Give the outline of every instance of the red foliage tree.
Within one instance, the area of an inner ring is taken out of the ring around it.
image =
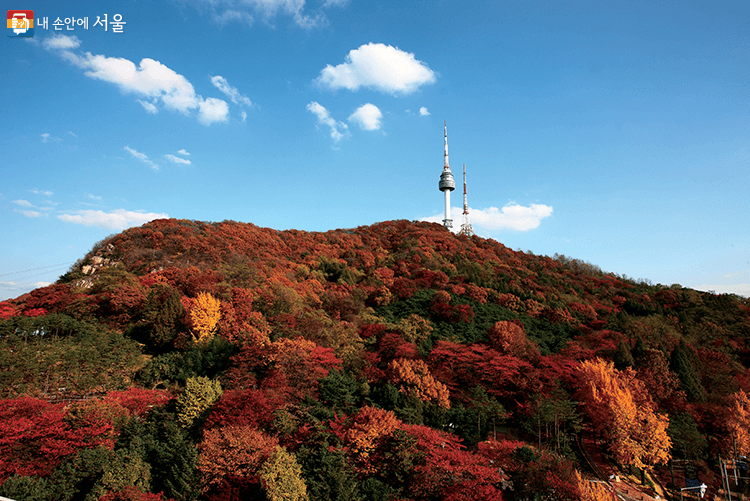
[[[19,310],[17,306],[9,301],[0,302],[0,320],[4,320],[14,316],[18,314]]]
[[[66,413],[64,406],[28,397],[0,400],[0,481],[14,474],[31,476],[36,475],[49,475],[64,457],[74,453],[82,448],[95,447],[101,444],[101,440],[91,439],[109,433],[112,428],[112,422],[72,423],[65,420]]]
[[[247,426],[267,429],[273,421],[275,411],[283,406],[283,399],[278,395],[268,391],[253,389],[226,391],[214,406],[206,422],[206,429],[222,426]]]
[[[403,425],[403,430],[417,439],[416,448],[424,453],[424,461],[417,465],[411,491],[415,497],[431,499],[436,496],[446,500],[462,501],[477,500],[495,500],[502,499],[502,493],[499,488],[502,478],[497,466],[484,456],[473,454],[464,448],[457,437],[425,426],[417,425]]]
[[[152,408],[166,404],[171,398],[168,392],[161,390],[151,390],[135,387],[131,387],[123,391],[112,391],[107,394],[105,399],[115,402],[128,410],[131,416],[145,417]]]

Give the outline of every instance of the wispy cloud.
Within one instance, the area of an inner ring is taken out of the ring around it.
[[[207,125],[217,122],[225,122],[228,118],[228,107],[225,101],[215,98],[204,98],[196,93],[193,86],[185,77],[158,61],[148,58],[143,58],[138,65],[127,59],[74,51],[80,46],[80,40],[76,36],[56,35],[46,39],[43,43],[48,50],[58,54],[64,59],[83,70],[86,76],[117,85],[125,93],[134,94],[139,97],[138,101],[148,113],[157,113],[159,104],[169,110],[187,114],[196,110],[200,122]]]
[[[156,105],[151,102],[146,101],[138,99],[137,102],[142,105],[142,106],[148,113],[152,114],[156,114],[158,113],[158,109]]]
[[[169,154],[165,154],[165,158],[172,163],[179,164],[187,165],[191,165],[191,161],[187,159],[175,156],[176,155]]]
[[[31,189],[30,192],[34,194],[48,196],[52,196],[53,194],[53,192],[49,190],[39,190],[35,188],[33,189]]]
[[[76,211],[66,214],[58,215],[57,218],[65,222],[90,226],[95,226],[112,230],[122,230],[127,228],[144,224],[155,219],[169,218],[168,214],[164,213],[147,213],[140,211],[130,211],[123,209],[118,209],[110,212],[106,212],[99,210],[84,210]]]
[[[515,204],[506,206],[500,209],[496,207],[491,207],[484,209],[469,209],[471,223],[474,228],[495,231],[501,230],[528,231],[538,228],[542,220],[552,215],[553,207],[541,204],[533,204],[526,206]],[[454,222],[454,232],[458,232],[461,224],[456,224],[463,209],[455,206],[452,210]],[[420,219],[423,221],[442,222],[444,215],[441,214]]]
[[[306,29],[311,29],[327,25],[328,21],[323,10],[334,7],[344,7],[349,0],[325,0],[319,8],[307,9],[306,0],[187,0],[202,10],[208,10],[213,20],[222,26],[234,22],[250,26],[258,19],[272,26],[277,18],[284,16],[290,17],[297,26]]]
[[[425,116],[431,115],[430,114],[430,113],[426,107],[421,107],[419,110],[420,115]]]
[[[29,218],[35,218],[40,217],[47,214],[34,210],[23,210],[19,209],[15,211],[18,212]]]
[[[60,34],[57,34],[43,39],[43,46],[49,50],[70,50],[78,48],[81,42],[76,36],[67,36]]]
[[[191,154],[184,149],[181,149],[176,152],[181,155],[188,156]]]
[[[158,164],[149,159],[147,155],[129,147],[128,145],[123,148],[130,153],[133,157],[144,163],[153,169],[158,171],[159,167]]]
[[[52,136],[48,133],[44,133],[40,135],[42,144],[43,143],[47,143],[50,141],[60,142],[62,139]]]
[[[342,88],[355,91],[362,87],[369,88],[383,92],[394,94],[408,94],[418,90],[421,86],[434,83],[436,79],[435,73],[423,62],[416,59],[414,54],[405,52],[395,47],[379,43],[370,43],[351,50],[345,58],[345,62],[336,66],[327,65],[315,81],[320,86],[334,90]]]
[[[351,122],[357,123],[362,130],[376,130],[380,129],[381,125],[382,114],[378,107],[370,103],[368,103],[359,107],[348,119]]]
[[[23,283],[8,281],[0,281],[0,286],[6,289],[13,290],[22,290],[29,291],[38,288],[45,287],[51,285],[51,283],[42,281],[37,282],[33,283]]]
[[[220,76],[215,76],[211,78],[211,83],[229,98],[235,104],[251,107],[253,106],[252,101],[247,97],[241,94],[237,88],[230,85],[224,77]]]
[[[40,207],[33,204],[27,200],[21,199],[10,201],[21,208],[14,209],[15,212],[22,214],[27,217],[32,218],[37,218],[43,216],[47,216],[54,208],[49,206],[44,206]]]
[[[348,133],[348,127],[345,123],[337,121],[331,117],[327,109],[318,103],[316,102],[312,102],[307,105],[306,109],[317,116],[319,124],[328,126],[331,130],[330,134],[333,139],[338,142],[340,140]]]

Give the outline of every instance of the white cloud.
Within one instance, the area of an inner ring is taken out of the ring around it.
[[[316,102],[312,102],[307,105],[306,109],[316,115],[318,119],[318,123],[320,124],[329,126],[331,130],[331,137],[336,141],[341,140],[348,132],[348,127],[345,123],[337,121],[331,117],[327,109],[318,103]]]
[[[212,84],[228,97],[229,97],[234,104],[237,104],[252,107],[253,105],[252,101],[247,97],[241,94],[238,89],[230,85],[224,77],[220,76],[215,76],[211,78]]]
[[[52,196],[53,194],[53,192],[49,190],[39,190],[35,188],[35,189],[30,190],[31,193],[41,195],[48,196]]]
[[[425,116],[431,115],[430,114],[430,113],[426,107],[421,107],[419,110],[420,115]]]
[[[248,13],[235,10],[227,10],[220,13],[215,13],[213,16],[214,21],[223,26],[231,22],[237,22],[248,25],[248,26],[252,26],[254,20],[253,16]]]
[[[21,209],[14,209],[15,212],[20,213],[27,217],[34,218],[44,215],[40,210],[44,211],[52,209],[50,208],[40,208],[35,206],[26,200],[18,199],[10,202],[23,208]]]
[[[43,143],[47,143],[51,140],[57,142],[63,141],[60,138],[52,136],[48,133],[44,133],[40,135],[42,144]]]
[[[415,59],[414,54],[408,53],[392,46],[379,43],[370,43],[350,51],[346,57],[345,62],[336,66],[327,65],[315,81],[319,85],[333,90],[343,88],[355,91],[361,87],[365,87],[393,94],[408,94],[417,90],[420,86],[433,83],[436,79],[434,72],[424,63]]]
[[[134,94],[141,98],[137,100],[148,113],[158,112],[157,104],[161,103],[167,109],[187,114],[198,109],[199,121],[207,125],[219,121],[226,121],[228,116],[228,107],[226,102],[215,98],[204,98],[196,93],[192,84],[184,77],[160,62],[149,58],[143,58],[138,65],[127,59],[87,53],[81,54],[71,51],[81,45],[77,38],[60,35],[45,45],[48,49],[56,51],[59,55],[84,71],[88,77],[117,85],[123,92]]]
[[[242,122],[246,122],[246,120],[248,116],[248,114],[243,110],[240,115],[241,115]]]
[[[368,103],[359,107],[348,119],[351,122],[355,122],[364,130],[378,130],[381,126],[382,113],[376,106],[370,103]]]
[[[165,157],[167,160],[173,163],[178,164],[191,165],[191,161],[187,159],[181,158],[174,155],[168,154],[166,154]]]
[[[205,125],[209,125],[215,122],[226,122],[229,114],[228,105],[225,101],[215,98],[208,98],[199,102],[199,121]]]
[[[474,229],[528,231],[537,228],[543,219],[552,215],[553,207],[540,204],[532,204],[527,207],[516,204],[506,206],[501,209],[490,207],[486,209],[469,209],[469,217]],[[454,232],[459,232],[461,217],[463,209],[458,207],[453,207],[451,212],[454,223]],[[444,215],[440,215],[423,218],[420,220],[441,223]]]
[[[177,153],[181,155],[188,156],[191,154],[184,149],[180,149]]]
[[[68,36],[59,34],[43,39],[43,46],[49,50],[69,50],[78,48],[81,42],[76,36]]]
[[[470,209],[470,218],[473,224],[491,230],[497,230],[508,229],[518,231],[528,231],[537,228],[543,219],[552,215],[553,207],[541,204],[532,204],[527,207],[516,204],[517,205],[508,205],[500,209],[493,207],[485,209],[474,210]]]
[[[91,226],[96,226],[112,230],[122,230],[130,227],[144,224],[155,219],[168,218],[169,216],[164,213],[146,213],[138,211],[130,211],[123,209],[118,209],[108,213],[98,210],[80,210],[69,214],[57,215],[58,219],[66,222]]]
[[[17,210],[15,211],[21,213],[27,217],[34,218],[39,217],[43,215],[41,212],[32,210]]]
[[[708,292],[708,291],[712,291],[717,294],[735,294],[746,297],[750,297],[750,283],[738,283],[729,285],[725,284],[713,285],[707,284],[703,284],[693,287],[695,289]]]
[[[30,291],[37,288],[45,287],[51,285],[51,283],[42,281],[34,283],[22,283],[14,282],[0,281],[0,286],[6,289],[15,290],[23,290]]]
[[[306,0],[192,0],[191,2],[199,7],[208,9],[214,21],[223,26],[232,22],[237,22],[251,27],[257,17],[272,26],[276,18],[282,16],[291,17],[296,25],[305,29],[310,29],[326,25],[328,21],[323,11],[324,9],[334,7],[343,7],[349,0],[325,0],[320,7],[311,10],[306,9]]]
[[[77,138],[78,136],[74,133],[72,131],[68,131],[68,134],[72,135],[72,136]]]
[[[96,196],[92,194],[87,194],[87,198],[91,199],[92,200],[102,201],[102,197],[100,196]]]
[[[157,114],[158,113],[158,109],[155,104],[152,103],[147,101],[141,100],[137,100],[138,103],[142,105],[145,110],[149,113],[153,114]]]
[[[130,153],[133,157],[139,160],[155,170],[158,170],[159,166],[154,162],[149,159],[147,155],[131,148],[128,145],[123,148]]]

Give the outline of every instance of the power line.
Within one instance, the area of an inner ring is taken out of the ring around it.
[[[0,274],[0,278],[1,277],[19,274],[48,269],[52,269],[57,268],[64,266],[70,266],[75,262],[67,262],[63,263],[34,268],[20,271],[12,272],[8,273]]]

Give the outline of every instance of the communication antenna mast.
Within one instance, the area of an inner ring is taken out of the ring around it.
[[[473,229],[471,224],[469,220],[469,215],[467,197],[466,169],[466,168],[464,163],[463,168],[463,185],[464,189],[463,194],[463,221],[458,235],[473,236],[474,234]]]

